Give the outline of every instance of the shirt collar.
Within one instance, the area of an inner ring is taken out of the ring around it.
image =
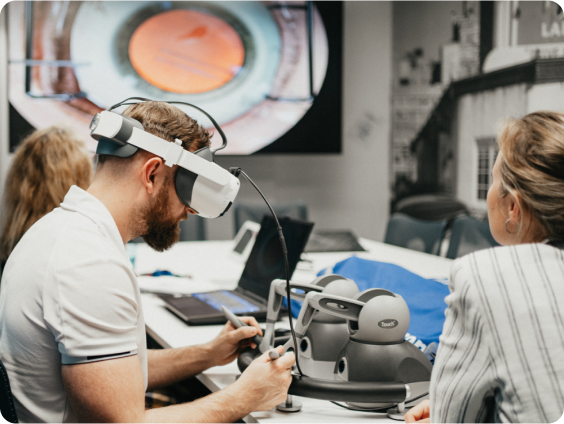
[[[549,245],[560,249],[564,249],[564,240],[552,240],[548,238],[545,238],[541,243]]]
[[[83,215],[93,221],[118,249],[126,259],[130,262],[129,257],[126,252],[124,244],[116,224],[111,214],[104,204],[95,197],[77,186],[73,185],[69,190],[60,206],[64,210],[75,212]]]

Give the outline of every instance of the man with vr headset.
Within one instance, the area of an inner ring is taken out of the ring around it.
[[[86,192],[73,185],[60,206],[37,222],[21,239],[7,262],[0,288],[0,358],[8,371],[19,422],[146,422],[232,422],[254,411],[267,410],[284,401],[291,381],[290,371],[295,359],[291,353],[272,362],[266,354],[255,360],[236,382],[225,389],[193,402],[145,411],[144,392],[187,379],[213,366],[226,364],[234,360],[242,349],[252,343],[248,338],[262,332],[254,318],[241,318],[248,326],[236,329],[228,322],[216,339],[204,345],[175,349],[147,350],[142,305],[136,277],[124,247],[128,241],[140,236],[155,250],[163,251],[178,241],[180,221],[197,212],[197,204],[210,211],[203,200],[195,201],[203,190],[194,183],[188,191],[194,202],[188,203],[185,189],[179,188],[179,170],[197,156],[189,154],[210,146],[209,134],[191,118],[177,108],[166,103],[149,101],[129,106],[119,120],[133,122],[137,132],[151,134],[170,143],[167,153],[160,155],[138,148],[130,149],[133,141],[114,148],[106,136],[99,138],[97,171],[92,184]],[[214,170],[198,159],[188,175],[205,175],[214,181]],[[114,137],[132,132],[123,125]],[[114,114],[100,123],[92,121],[94,127],[115,118]],[[230,205],[221,203],[222,214]],[[170,150],[178,153],[171,162]]]

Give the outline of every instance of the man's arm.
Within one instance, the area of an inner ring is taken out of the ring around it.
[[[195,375],[213,366],[226,364],[232,362],[238,355],[242,349],[250,345],[255,346],[249,339],[258,333],[262,336],[262,331],[254,317],[240,317],[248,326],[236,329],[230,322],[226,323],[219,335],[212,341],[203,345],[172,349],[152,350],[147,350],[148,366],[148,391],[167,386]]]
[[[145,411],[144,406],[144,385],[140,360],[136,356],[76,365],[63,365],[62,370],[63,383],[70,403],[71,410],[79,422],[232,422],[254,411],[268,410],[285,399],[291,380],[290,371],[295,359],[293,354],[287,354],[274,361],[269,360],[268,354],[264,354],[252,363],[237,381],[223,390],[193,402]]]

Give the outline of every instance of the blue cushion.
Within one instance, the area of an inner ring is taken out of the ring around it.
[[[382,288],[401,295],[408,305],[410,312],[410,324],[406,338],[422,350],[432,342],[439,343],[439,337],[442,332],[445,318],[444,314],[446,307],[445,298],[449,293],[448,286],[436,280],[423,278],[399,266],[393,264],[363,259],[353,256],[338,263],[331,268],[321,271],[319,275],[331,273],[337,274],[355,281],[361,291],[371,288]],[[292,299],[292,316],[297,317],[301,307],[301,302]]]

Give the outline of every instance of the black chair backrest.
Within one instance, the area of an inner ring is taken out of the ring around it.
[[[387,226],[385,238],[385,243],[407,248],[431,254],[439,255],[440,246],[443,239],[447,223],[447,220],[431,221],[427,221],[416,219],[401,213],[396,213],[391,216]]]
[[[187,219],[180,222],[179,224],[180,232],[179,241],[200,241],[207,240],[206,229],[205,223],[206,219],[196,215],[188,215]],[[130,241],[130,243],[144,243],[143,237],[138,237]]]
[[[14,404],[9,381],[7,373],[2,361],[0,361],[0,411],[4,419],[9,422],[14,423],[18,423],[18,420]]]
[[[206,219],[196,215],[188,215],[187,219],[180,222],[179,226],[181,231],[179,241],[202,241],[207,239],[206,234]]]
[[[416,195],[405,198],[397,202],[394,209],[395,213],[402,213],[418,219],[432,221],[445,220],[450,220],[456,217],[469,214],[468,209],[464,203],[457,199],[451,196],[438,194],[428,194],[424,195]]]
[[[492,237],[489,227],[489,223],[485,221],[481,221],[469,216],[463,216],[454,219],[452,224],[449,245],[446,256],[447,258],[454,259],[479,250],[500,245]]]

